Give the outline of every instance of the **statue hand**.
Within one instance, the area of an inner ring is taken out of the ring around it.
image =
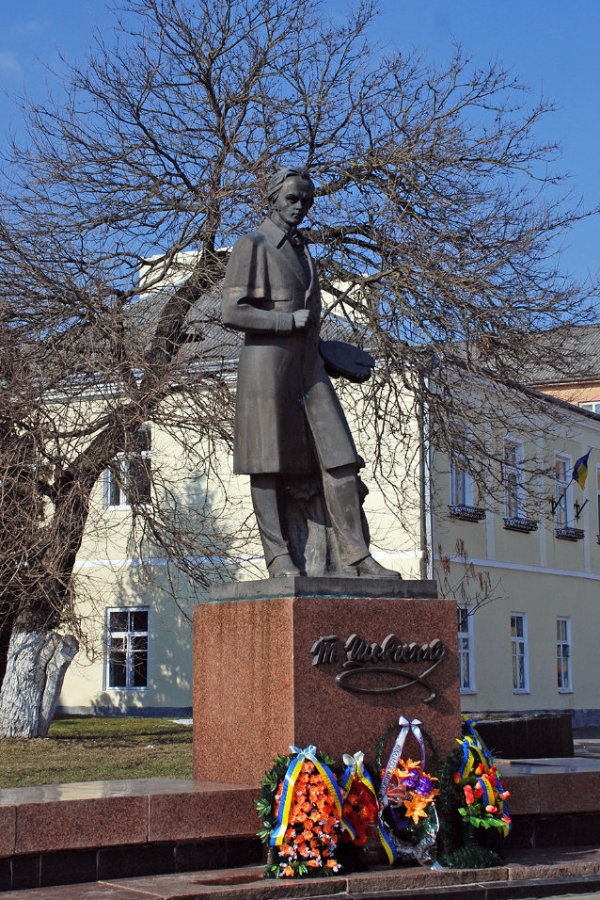
[[[301,309],[293,312],[293,317],[294,329],[302,329],[306,327],[309,323],[311,319],[311,312],[307,309]]]

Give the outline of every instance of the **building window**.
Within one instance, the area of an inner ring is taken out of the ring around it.
[[[474,664],[473,620],[472,611],[472,607],[457,607],[458,633],[459,660],[460,668],[460,687],[461,693],[475,693]]]
[[[450,501],[449,510],[451,517],[471,522],[477,522],[485,518],[486,512],[484,508],[474,507],[473,502],[473,479],[469,469],[469,457],[459,454],[452,454],[451,458],[450,479]]]
[[[571,457],[563,455],[556,455],[555,460],[555,494],[554,511],[556,528],[561,529],[569,528],[572,524],[571,520],[572,498],[572,492],[570,487],[571,481]]]
[[[147,426],[138,430],[134,436],[134,445],[132,450],[118,454],[112,465],[105,472],[105,506],[109,508],[126,508],[133,504],[137,505],[150,503],[151,497],[151,431]]]
[[[557,684],[559,692],[570,692],[572,689],[571,674],[571,631],[570,618],[566,617],[559,617],[557,620],[556,641],[557,653]]]
[[[529,533],[538,529],[537,521],[526,518],[525,486],[524,473],[524,461],[523,442],[506,438],[504,442],[503,461],[503,473],[505,508],[504,523],[505,529],[522,533]]]
[[[148,687],[148,608],[134,607],[136,608],[111,609],[107,611],[108,619],[107,688],[135,689]]]
[[[595,401],[593,402],[581,402],[578,404],[580,408],[588,410],[600,415],[600,402]]]
[[[468,468],[468,458],[461,455],[453,455],[451,462],[451,470],[450,501],[452,506],[459,507],[473,507],[473,480]]]
[[[523,446],[521,442],[505,439],[504,444],[504,474],[505,516],[509,519],[514,520],[525,519],[525,508],[523,458]]]
[[[529,688],[528,665],[527,624],[526,615],[521,613],[513,613],[510,622],[511,633],[512,655],[512,667],[513,689],[514,693],[528,692]]]

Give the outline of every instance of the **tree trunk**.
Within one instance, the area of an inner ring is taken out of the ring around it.
[[[8,661],[8,656],[11,636],[17,613],[18,606],[9,602],[5,606],[0,616],[0,693],[2,686]],[[0,582],[2,579],[2,573],[0,573]]]
[[[10,641],[7,666],[0,696],[0,736],[31,738],[47,736],[49,726],[55,711],[66,671],[79,648],[77,640],[71,635],[64,636],[52,631],[21,632],[14,632]]]

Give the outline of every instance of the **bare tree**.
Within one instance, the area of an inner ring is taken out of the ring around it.
[[[460,357],[462,398],[471,380],[491,377],[510,386],[542,351],[532,336],[588,315],[587,294],[560,275],[557,263],[558,237],[583,214],[563,199],[549,166],[557,148],[536,142],[535,125],[552,108],[543,102],[529,106],[527,93],[500,67],[477,69],[459,51],[443,72],[399,52],[385,56],[370,42],[369,27],[377,8],[366,0],[342,22],[324,20],[320,0],[131,0],[109,37],[99,35],[85,67],[67,66],[56,77],[56,94],[43,103],[27,103],[28,140],[7,151],[1,185],[0,276],[3,397],[0,401],[1,556],[0,672],[9,647],[35,634],[46,647],[50,636],[77,626],[72,572],[89,518],[91,491],[119,453],[135,458],[139,432],[149,421],[169,431],[208,479],[218,479],[215,446],[229,440],[232,398],[228,373],[236,342],[219,328],[217,289],[233,237],[255,225],[264,210],[264,186],[274,167],[288,163],[305,165],[318,188],[307,239],[314,245],[322,284],[331,299],[327,313],[345,319],[357,341],[372,346],[381,364],[365,393],[364,430],[375,437],[377,477],[401,488],[399,475],[420,453],[407,394],[426,410],[432,439],[449,450],[456,445],[457,424],[475,416],[458,397],[455,356]],[[142,499],[129,487],[137,532],[199,583],[213,577],[192,559],[236,552],[233,535],[219,534],[217,516],[207,507],[184,511],[159,471],[152,471]],[[16,651],[0,697],[0,732],[34,734],[44,730],[61,677],[44,693],[47,661],[40,649],[27,728],[15,713],[15,696],[28,677]],[[470,450],[474,468],[489,466],[490,452],[478,429]],[[542,355],[560,365],[559,340],[547,339]]]

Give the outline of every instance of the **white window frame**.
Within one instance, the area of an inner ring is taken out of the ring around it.
[[[529,682],[529,659],[527,621],[527,614],[520,612],[511,612],[510,617],[511,653],[511,662],[513,689],[513,693],[518,694],[530,693]],[[513,634],[513,628],[516,620],[520,620],[522,624],[522,635]],[[519,669],[521,669],[523,675],[522,682],[519,677]],[[521,666],[518,665],[521,660],[522,662]]]
[[[450,502],[451,506],[465,507],[473,507],[474,503],[473,490],[473,479],[468,470],[468,460],[471,458],[464,454],[451,453],[450,480]]]
[[[127,480],[127,460],[125,454],[121,453],[116,456],[112,467],[107,468],[104,473],[104,507],[107,509],[128,509],[129,507],[124,488]],[[119,469],[121,484],[118,484],[115,478],[115,468]],[[112,502],[113,493],[116,493],[118,497],[118,502]]]
[[[152,431],[148,426],[144,426],[138,431],[146,431],[149,436],[148,444],[150,449],[138,452],[117,453],[112,466],[106,469],[104,473],[104,508],[114,510],[127,510],[131,506],[127,494],[127,485],[129,477],[130,461],[135,458],[148,461],[152,460]],[[119,468],[119,482],[115,478],[115,468]],[[113,502],[113,492],[118,497],[117,502]],[[147,465],[151,472],[151,461]]]
[[[555,526],[558,528],[568,528],[572,527],[573,521],[572,478],[572,459],[570,455],[562,453],[555,453],[555,488],[554,492],[555,508]],[[564,463],[564,476],[565,480],[559,479],[557,470],[559,463]]]
[[[600,401],[583,401],[578,403],[579,408],[585,409],[593,412],[600,415]]]
[[[148,606],[122,606],[106,608],[105,668],[105,690],[118,691],[148,691],[149,683],[150,653],[150,611]],[[111,685],[111,654],[113,638],[124,639],[124,646],[126,657],[126,685]],[[140,652],[134,646],[134,638],[141,636],[146,636],[146,685],[134,685],[134,678],[135,668],[134,664],[136,653]],[[112,613],[128,613],[128,630],[111,630],[111,617]],[[135,630],[129,627],[130,614],[144,612],[147,616],[146,631]]]
[[[473,618],[473,607],[469,605],[465,606],[457,605],[457,612],[459,669],[460,677],[460,694],[476,694],[475,677],[475,664]]]
[[[573,693],[572,676],[572,667],[571,663],[572,655],[571,630],[571,618],[567,616],[558,616],[556,622],[556,648],[557,670],[557,688],[559,693]],[[561,623],[565,625],[563,638],[559,632],[559,626]]]
[[[504,440],[503,449],[503,473],[505,505],[505,515],[507,519],[526,520],[524,477],[524,448],[523,441],[506,436]],[[514,459],[509,457],[509,451],[515,451]]]

